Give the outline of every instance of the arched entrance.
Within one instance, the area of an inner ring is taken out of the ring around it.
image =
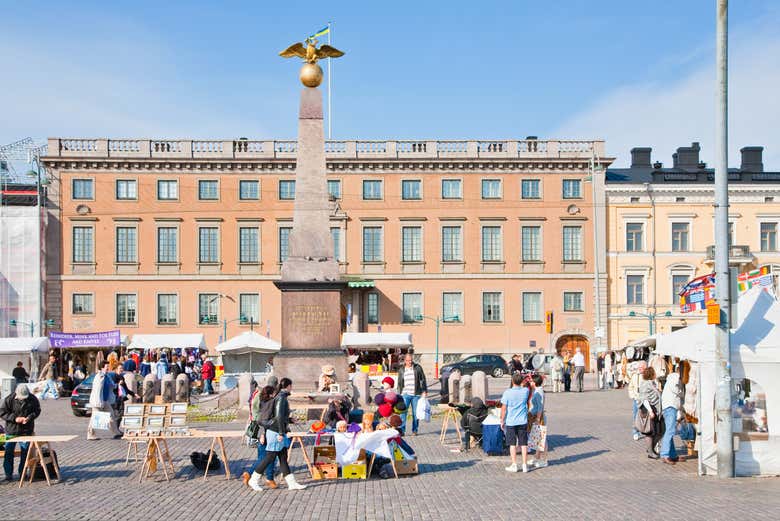
[[[590,364],[589,341],[585,336],[579,335],[564,335],[559,338],[556,343],[556,352],[562,356],[564,351],[568,351],[571,357],[574,355],[576,348],[580,348],[581,352],[585,358],[586,366],[586,372],[590,372]]]

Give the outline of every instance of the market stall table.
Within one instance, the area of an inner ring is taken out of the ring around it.
[[[306,464],[311,476],[314,478],[315,474],[311,460],[308,455],[306,448],[303,441],[304,438],[316,438],[316,444],[318,444],[320,438],[326,436],[332,437],[336,433],[331,432],[321,433],[299,432],[290,432],[288,435],[291,441],[290,448],[290,453],[295,446],[296,442],[300,445],[303,459]]]
[[[32,482],[36,466],[39,464],[43,467],[44,474],[46,479],[47,485],[51,486],[51,479],[46,464],[51,462],[57,476],[57,480],[61,480],[61,475],[58,463],[53,456],[53,451],[51,447],[51,442],[63,442],[72,441],[78,437],[75,435],[32,435],[30,436],[18,436],[9,441],[16,443],[30,443],[19,483],[20,489],[23,485],[26,471],[30,469],[30,482]],[[49,455],[44,457],[43,450],[43,445],[47,448]]]
[[[462,439],[462,433],[460,425],[460,419],[461,415],[456,407],[447,406],[443,417],[442,426],[440,434],[440,443],[444,444],[450,421],[452,421],[454,425],[458,438],[458,444]]]

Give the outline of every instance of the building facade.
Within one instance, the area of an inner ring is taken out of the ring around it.
[[[606,270],[605,254],[594,258],[594,193],[603,190],[603,171],[593,166],[610,164],[601,141],[548,141],[533,139],[514,141],[328,141],[326,147],[333,244],[343,276],[351,282],[342,296],[343,330],[411,332],[422,363],[432,367],[437,335],[435,318],[440,318],[438,340],[444,361],[473,353],[516,353],[579,346],[589,349],[605,335],[594,336],[598,313],[602,330],[606,327],[606,279],[595,277]],[[61,295],[63,330],[79,332],[121,329],[123,334],[203,332],[210,347],[249,328],[280,338],[280,294],[274,285],[286,254],[295,195],[296,141],[198,141],[50,139],[45,163],[52,176],[49,197],[61,233],[49,237],[62,253],[58,273],[48,277],[49,293]],[[597,307],[596,286],[603,293]]]
[[[694,143],[689,147],[678,147],[670,169],[659,162],[651,162],[651,148],[632,148],[630,168],[607,169],[606,184],[609,302],[609,345],[613,348],[624,346],[657,332],[666,333],[707,318],[705,310],[681,314],[678,292],[691,279],[714,271],[714,171],[699,160],[700,144]],[[729,169],[729,263],[739,273],[767,265],[780,268],[777,234],[780,223],[780,172],[763,172],[762,147],[743,147],[740,168]]]

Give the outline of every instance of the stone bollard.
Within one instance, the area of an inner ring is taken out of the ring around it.
[[[472,377],[469,375],[465,375],[461,377],[459,388],[459,393],[460,403],[470,403],[472,398]]]
[[[475,371],[471,378],[471,385],[472,397],[479,397],[484,403],[488,396],[488,376],[482,371]]]
[[[361,372],[357,372],[354,376],[352,383],[354,393],[353,396],[353,402],[359,407],[365,409],[369,407],[373,403],[369,392],[370,386],[370,381],[367,373]]]
[[[190,389],[190,380],[187,374],[182,373],[177,376],[175,384],[175,402],[184,402],[189,403]]]
[[[449,394],[449,403],[454,403],[456,404],[461,403],[460,396],[460,387],[461,373],[458,371],[453,371],[450,375],[448,380]]]
[[[161,391],[162,399],[164,403],[170,403],[174,401],[175,389],[175,383],[174,378],[172,374],[164,374],[161,384]]]
[[[142,399],[144,403],[154,403],[155,398],[156,394],[155,390],[156,384],[156,380],[155,375],[149,374],[143,379],[142,394]]]
[[[133,395],[137,392],[137,383],[135,373],[131,372],[126,372],[123,376],[126,385],[130,393],[130,396],[128,396],[129,403],[134,403],[135,399]]]
[[[251,393],[253,377],[250,373],[241,373],[238,378],[238,388],[239,404],[241,408],[246,408],[249,404],[250,393]]]

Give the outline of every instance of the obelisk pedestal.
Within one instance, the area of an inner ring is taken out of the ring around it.
[[[281,280],[275,283],[282,293],[282,338],[280,351],[274,358],[274,373],[279,377],[290,377],[298,390],[315,390],[322,365],[334,365],[338,382],[345,382],[347,371],[346,357],[340,346],[341,320],[341,292],[347,283],[339,279],[339,267],[334,255],[330,230],[323,127],[322,96],[318,89],[306,87],[301,93],[296,170],[296,186],[293,221],[289,242],[288,258],[283,263]]]

